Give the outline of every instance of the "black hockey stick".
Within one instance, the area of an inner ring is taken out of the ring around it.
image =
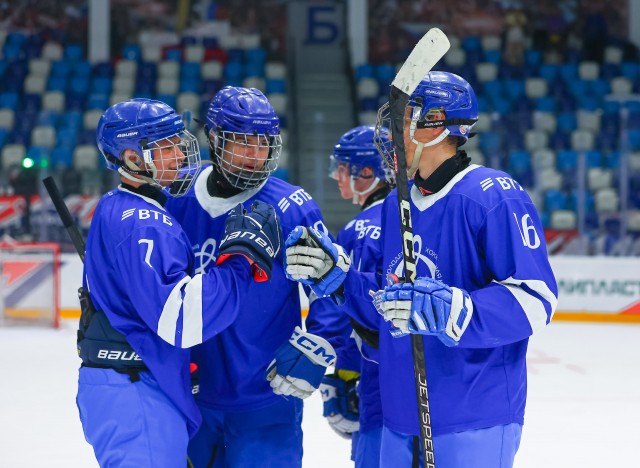
[[[414,48],[393,81],[390,88],[389,103],[390,124],[395,152],[395,167],[404,263],[405,267],[405,281],[413,283],[416,277],[416,264],[414,254],[406,157],[405,158],[404,131],[405,113],[410,97],[422,79],[443,56],[448,51],[450,44],[445,34],[439,28],[432,28],[423,37]],[[423,450],[424,467],[435,468],[435,460],[433,446],[430,411],[425,366],[425,358],[422,336],[413,334],[411,338],[416,389],[419,415],[420,437]]]
[[[43,179],[43,183],[66,230],[73,244],[83,263],[84,263],[85,251],[85,241],[82,234],[74,222],[54,179],[50,176]]]

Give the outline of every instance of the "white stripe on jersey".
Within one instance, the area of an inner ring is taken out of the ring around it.
[[[523,284],[540,295],[551,307],[551,319],[557,306],[558,299],[549,288],[545,282],[540,280],[518,280],[510,277],[500,282],[493,280],[496,283],[506,287],[514,296],[524,311],[534,333],[544,328],[547,324],[547,314],[543,303],[541,300],[522,289]]]
[[[193,277],[186,286],[183,303],[183,325],[182,348],[188,348],[196,345],[202,343],[203,339],[202,290],[202,286],[203,278],[201,273]]]
[[[202,343],[203,318],[202,317],[202,275],[198,274],[191,278],[187,276],[175,285],[166,301],[158,323],[158,328],[157,332],[160,337],[171,345],[176,346],[175,338],[180,310],[183,309],[183,323],[181,347],[188,348],[196,345]],[[182,286],[186,284],[183,300]]]

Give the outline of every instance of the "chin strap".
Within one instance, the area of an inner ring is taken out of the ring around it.
[[[371,193],[375,189],[380,181],[381,178],[375,177],[370,186],[365,190],[361,192],[356,191],[355,186],[355,179],[352,175],[350,178],[350,187],[352,191],[353,195],[353,204],[360,204],[360,197]]]

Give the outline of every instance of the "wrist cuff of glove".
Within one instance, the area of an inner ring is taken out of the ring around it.
[[[242,256],[249,262],[251,274],[255,282],[264,282],[269,280],[271,272],[271,269],[265,265],[261,266],[260,263],[263,263],[255,260],[246,254],[242,252],[229,252],[222,254],[220,254],[216,262],[216,265],[220,265],[231,257],[238,255]]]

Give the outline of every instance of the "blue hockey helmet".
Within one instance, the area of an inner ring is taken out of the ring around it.
[[[475,92],[468,82],[459,76],[449,72],[431,71],[422,80],[410,98],[409,105],[412,109],[412,120],[416,119],[417,129],[442,126],[446,127],[445,136],[456,136],[466,141],[469,137],[471,129],[478,119],[478,107]],[[438,113],[444,113],[445,120],[434,120],[430,117]]]
[[[206,116],[205,127],[209,140],[212,159],[215,167],[231,185],[242,190],[259,186],[276,170],[282,148],[282,140],[280,134],[279,119],[273,107],[264,94],[259,89],[227,86],[215,95],[210,104]]]
[[[331,156],[331,168],[332,172],[336,168],[337,164],[344,164],[349,166],[350,176],[357,177],[365,167],[370,167],[373,171],[375,176],[381,180],[387,182],[393,182],[393,175],[384,163],[381,155],[378,150],[377,146],[382,146],[391,152],[393,146],[388,128],[383,127],[381,133],[376,135],[374,126],[358,126],[345,133],[334,147],[333,153]]]
[[[118,103],[108,108],[103,114],[98,124],[96,135],[97,146],[105,159],[108,168],[120,172],[124,177],[137,182],[142,181],[159,186],[170,186],[170,194],[177,196],[185,194],[200,170],[200,155],[197,139],[185,129],[182,119],[172,107],[160,101],[139,98]],[[132,150],[137,155],[133,158],[125,157],[125,150]],[[173,156],[168,153],[168,149],[172,150]]]

